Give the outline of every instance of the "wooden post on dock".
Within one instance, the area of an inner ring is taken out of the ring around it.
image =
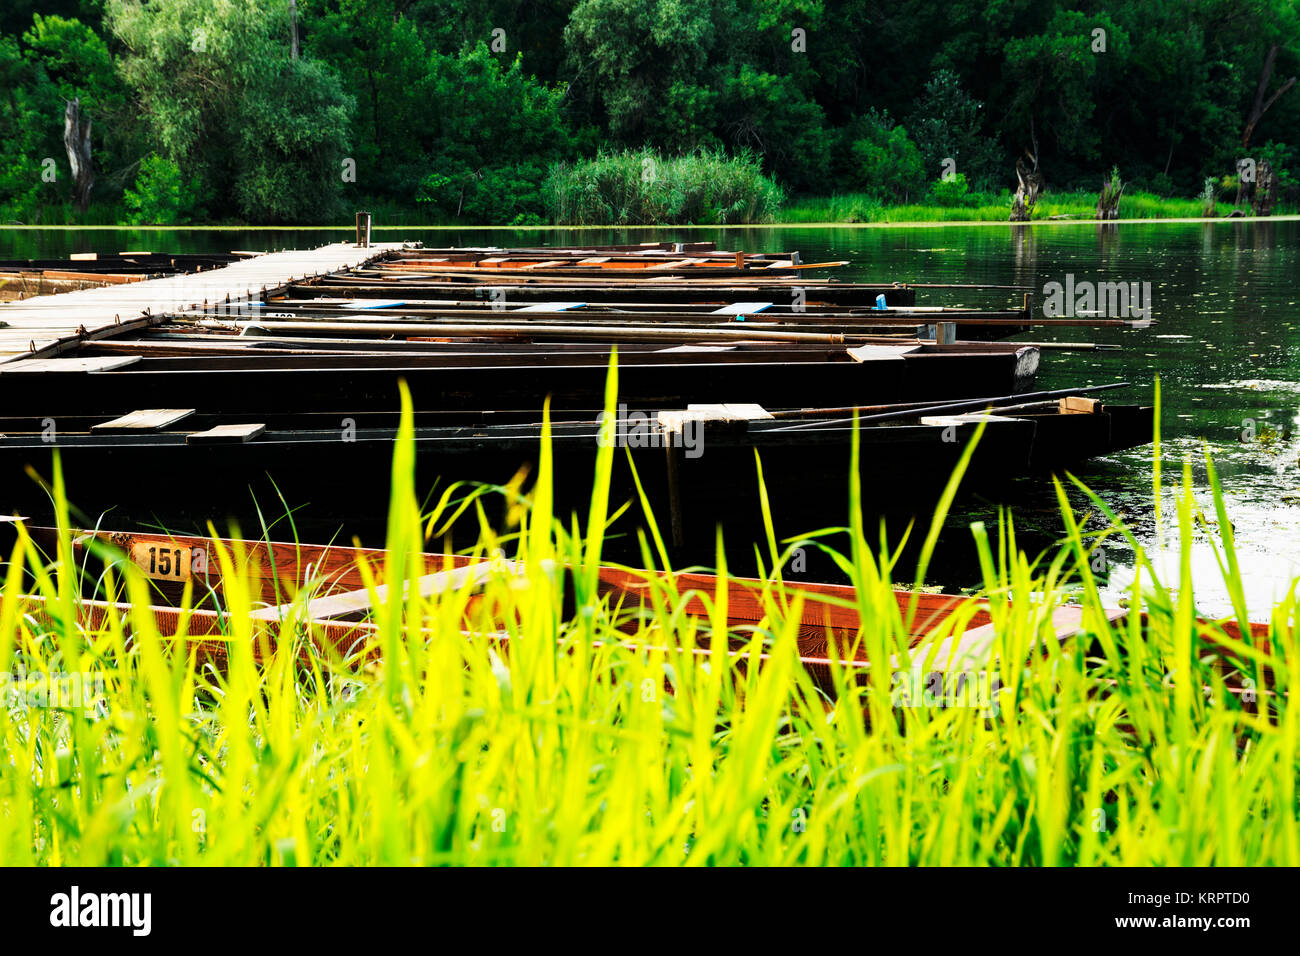
[[[370,246],[371,227],[371,221],[372,217],[370,212],[362,211],[356,212],[356,243],[358,247],[367,248]]]

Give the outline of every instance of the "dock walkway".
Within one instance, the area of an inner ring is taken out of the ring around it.
[[[236,303],[260,300],[262,290],[282,286],[317,274],[357,267],[387,252],[402,248],[402,243],[374,243],[364,248],[351,243],[335,243],[308,250],[292,250],[261,255],[208,271],[36,297],[0,305],[0,365],[24,359],[49,359],[87,339],[104,338],[147,326],[165,314],[204,309],[205,303]]]

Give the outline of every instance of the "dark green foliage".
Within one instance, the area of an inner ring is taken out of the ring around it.
[[[413,197],[447,221],[522,223],[539,222],[543,213],[541,186],[548,164],[570,153],[569,139],[560,114],[561,95],[526,76],[517,57],[504,63],[483,42],[457,56],[433,53],[428,64],[428,102],[439,104],[437,110],[429,110],[416,136],[425,148],[425,172]]]
[[[984,104],[972,97],[963,89],[960,78],[954,70],[938,70],[927,83],[909,122],[913,137],[923,156],[927,178],[945,174],[951,161],[952,169],[979,189],[989,189],[1002,182],[1008,173],[999,165],[1005,160],[996,142],[983,134]]]
[[[929,198],[935,205],[943,207],[957,207],[974,205],[979,197],[970,193],[967,179],[964,173],[955,173],[950,179],[941,179],[931,185]]]
[[[137,178],[133,186],[124,191],[124,204],[129,211],[130,224],[167,225],[187,222],[195,215],[197,198],[195,185],[185,182],[178,165],[172,160],[152,154],[141,161]]]
[[[351,98],[345,94],[337,75],[319,60],[282,60],[268,68],[267,89],[279,90],[279,96],[249,97],[240,113],[237,128],[238,161],[235,165],[234,196],[241,214],[252,222],[326,222],[341,209],[339,197],[347,151]]]
[[[109,0],[106,19],[125,52],[120,60],[121,70],[143,111],[145,127],[159,154],[175,162],[185,178],[199,178],[216,215],[266,223],[324,221],[338,211],[343,183],[342,164],[349,156],[350,125],[356,104],[331,67],[308,57],[292,60],[286,42],[288,5],[280,0],[258,0],[214,6],[200,0],[170,0],[166,5]]]
[[[289,0],[49,0],[11,0],[0,15],[0,216],[31,222],[67,218],[70,178],[62,141],[63,101],[75,95],[91,120],[95,186],[84,222],[111,216],[132,188],[131,216],[210,217],[221,221],[320,222],[362,207],[407,210],[427,222],[524,223],[544,221],[556,197],[541,188],[552,166],[586,160],[611,171],[624,151],[654,150],[666,158],[748,154],[764,175],[793,195],[854,197],[845,215],[871,217],[876,203],[964,203],[947,174],[964,175],[970,196],[1015,188],[1015,159],[1035,152],[1049,192],[1095,192],[1109,168],[1119,165],[1134,189],[1188,200],[1201,193],[1206,177],[1231,184],[1239,159],[1269,160],[1278,176],[1278,207],[1291,208],[1300,197],[1295,156],[1300,146],[1300,87],[1278,98],[1243,144],[1246,123],[1270,49],[1277,49],[1268,94],[1300,72],[1300,15],[1293,0],[699,0],[297,0],[301,56],[291,59]],[[174,210],[169,179],[155,160],[143,178],[142,161],[155,156],[174,163],[187,198]],[[688,218],[716,214],[670,198],[667,207]]]
[[[921,152],[909,137],[905,128],[894,123],[887,114],[873,111],[850,126],[852,138],[849,147],[852,164],[847,186],[883,201],[900,202],[918,198],[926,180]]]

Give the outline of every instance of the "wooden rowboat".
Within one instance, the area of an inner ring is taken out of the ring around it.
[[[375,600],[387,599],[383,585],[371,592],[365,579],[382,580],[386,551],[353,547],[100,530],[76,533],[71,542],[74,562],[93,573],[84,577],[78,620],[90,630],[101,628],[110,614],[130,621],[130,605],[109,602],[94,593],[95,565],[130,562],[151,582],[156,597],[152,615],[162,636],[186,635],[202,658],[220,666],[228,659],[230,635],[237,632],[230,610],[218,551],[238,561],[238,574],[254,605],[250,615],[255,659],[272,652],[286,620],[300,622],[308,639],[328,662],[350,657],[356,662],[377,657],[375,625],[368,620]],[[689,573],[668,574],[602,565],[598,572],[599,592],[629,636],[638,632],[637,618],[656,601],[674,600],[680,613],[707,624],[712,605],[726,597],[728,653],[748,662],[750,636],[770,633],[772,619],[790,614],[800,601],[796,638],[801,663],[824,692],[832,696],[845,678],[864,684],[870,665],[862,640],[862,611],[852,586],[730,577],[724,581],[713,574]],[[896,590],[893,606],[877,612],[893,615],[917,655],[909,666],[928,675],[986,673],[999,665],[991,653],[998,628],[989,603],[978,597]],[[432,553],[421,555],[428,573],[413,584],[427,598],[454,591],[469,596],[465,603],[465,628],[506,641],[505,628],[490,628],[500,609],[486,606],[493,575],[513,576],[511,562]],[[1231,692],[1240,694],[1245,684],[1223,640],[1245,641],[1268,653],[1270,625],[1253,623],[1244,633],[1235,621],[1197,621],[1203,647],[1213,654]],[[1077,605],[1040,609],[1040,636],[1061,644],[1089,630],[1085,610]],[[31,527],[30,537],[48,556],[57,553],[58,531],[49,527]],[[1106,609],[1105,619],[1113,624],[1128,616],[1123,609]],[[31,612],[48,617],[58,612],[34,600]],[[188,585],[193,607],[183,611],[178,607]],[[1272,683],[1271,672],[1265,672],[1263,694]],[[918,648],[927,638],[936,638],[923,651]],[[900,662],[891,658],[890,666],[898,674]],[[642,633],[641,646],[654,646]]]
[[[71,552],[78,567],[92,572],[84,577],[79,621],[90,630],[102,627],[109,614],[130,620],[130,606],[95,595],[96,565],[130,563],[152,582],[154,597],[153,617],[162,636],[186,635],[203,658],[221,665],[228,655],[229,635],[235,632],[219,551],[225,551],[255,607],[250,615],[258,659],[273,650],[284,621],[300,621],[311,644],[329,660],[368,660],[377,656],[375,625],[369,621],[374,601],[387,599],[386,588],[366,589],[365,579],[382,580],[386,551],[353,547],[102,530],[74,533]],[[848,667],[854,681],[865,681],[869,663],[861,636],[861,613],[852,586],[787,581],[775,586],[753,578],[725,578],[726,624],[729,654],[743,656],[754,632],[768,633],[774,615],[785,616],[800,602],[796,639],[800,660],[824,692],[834,693],[834,667]],[[900,590],[894,592],[898,620],[913,648],[942,627],[951,632],[932,671],[986,669],[996,629],[987,603],[971,597]],[[679,612],[706,624],[710,604],[723,598],[723,579],[704,573],[660,573],[603,565],[598,572],[599,592],[628,635],[637,633],[639,617],[657,600],[665,600],[670,577]],[[503,612],[486,604],[493,575],[513,579],[512,563],[432,553],[421,556],[428,573],[413,584],[427,598],[455,591],[468,592],[464,615],[466,631],[506,634],[490,623]],[[1067,605],[1054,609],[1044,623],[1059,643],[1079,634],[1084,624],[1083,608]],[[57,553],[58,531],[50,527],[31,527],[28,533],[48,557]],[[179,606],[187,585],[191,590],[191,608],[182,613]],[[55,612],[43,602],[34,602],[35,612],[47,617]]]

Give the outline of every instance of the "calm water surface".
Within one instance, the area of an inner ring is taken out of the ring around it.
[[[814,228],[580,231],[559,229],[539,231],[392,229],[377,232],[377,240],[420,239],[429,244],[535,245],[629,241],[681,237],[714,239],[725,248],[799,250],[806,261],[849,259],[854,265],[836,274],[857,280],[1015,284],[1031,287],[1041,304],[1044,283],[1078,280],[1151,282],[1156,326],[1149,329],[1064,329],[1021,336],[1027,340],[1088,341],[1121,345],[1118,351],[1045,352],[1040,375],[1042,389],[1128,380],[1134,385],[1114,400],[1149,403],[1159,375],[1163,405],[1162,467],[1167,485],[1190,462],[1198,502],[1208,521],[1192,543],[1198,606],[1209,614],[1229,611],[1212,544],[1219,532],[1208,490],[1204,456],[1209,451],[1224,487],[1253,617],[1263,616],[1300,573],[1300,281],[1300,222],[1246,223],[1058,224],[1026,227]],[[73,252],[137,250],[188,252],[305,247],[348,238],[345,232],[314,230],[271,231],[7,230],[0,232],[0,258],[63,257]],[[1136,528],[1139,538],[1176,576],[1178,539],[1173,492],[1165,490],[1160,525],[1155,520],[1152,453],[1149,447],[1091,463],[1079,475]],[[974,501],[948,520],[937,583],[961,587],[975,584],[967,527],[972,520],[996,521],[992,507]],[[1015,514],[1029,548],[1047,547],[1062,530],[1054,498],[1042,482],[1021,482]],[[1001,307],[1013,294],[977,295],[932,292],[923,301]],[[1110,588],[1117,598],[1131,579],[1124,547],[1108,549]]]

